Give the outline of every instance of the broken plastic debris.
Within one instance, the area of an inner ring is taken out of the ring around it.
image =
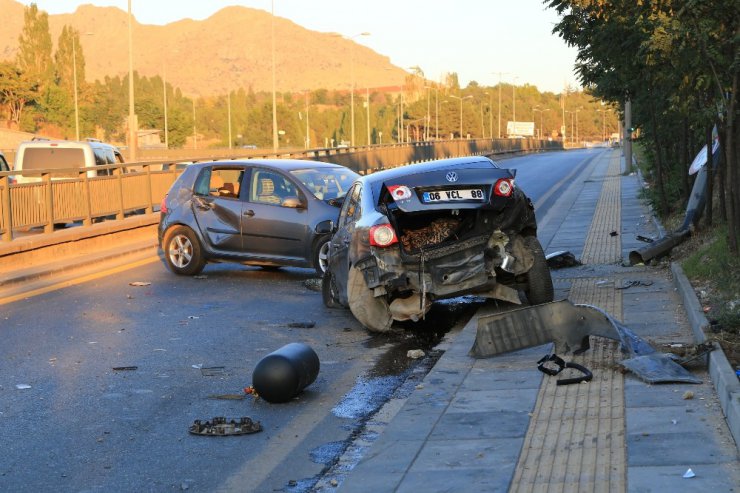
[[[199,316],[191,315],[192,316],[188,316],[188,319],[192,320],[196,320],[200,318]]]
[[[303,322],[292,322],[286,325],[290,328],[311,328],[315,327],[316,323],[315,321],[307,321]]]
[[[254,421],[248,417],[242,417],[238,420],[228,420],[224,417],[215,417],[211,420],[204,423],[200,420],[195,420],[193,424],[189,428],[189,433],[205,436],[218,436],[241,435],[255,433],[263,430],[260,421]]]
[[[675,425],[679,422],[675,419],[674,419],[670,421],[673,423],[671,424]]]
[[[138,366],[121,366],[119,367],[112,367],[112,370],[117,371],[133,371],[138,369]]]
[[[195,279],[197,279],[201,280],[206,279],[209,277],[206,275],[197,275],[192,277]]]
[[[151,285],[151,282],[136,281],[128,283],[130,286],[139,287],[143,287]]]
[[[687,391],[683,393],[682,399],[686,400],[690,400],[694,398],[694,393],[691,391]]]
[[[425,352],[423,350],[419,349],[413,349],[415,350],[411,350],[407,351],[407,357],[411,359],[417,359],[421,358],[425,356]]]
[[[555,269],[561,268],[579,266],[583,264],[575,258],[575,255],[568,251],[558,251],[547,255],[546,260],[549,267]]]
[[[690,468],[683,474],[683,478],[692,478],[696,476],[694,472],[693,472],[691,468]]]
[[[30,389],[32,388],[31,385],[25,384],[17,384],[16,387],[16,389],[21,390]]]
[[[200,369],[204,366],[201,364],[195,364],[191,366],[193,367],[192,368],[196,369]]]
[[[216,366],[212,367],[201,367],[200,369],[202,376],[218,376],[225,375],[225,367],[221,366]]]

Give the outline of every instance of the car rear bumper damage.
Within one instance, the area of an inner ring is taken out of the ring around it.
[[[519,303],[518,289],[519,277],[532,267],[533,257],[524,247],[520,234],[508,235],[497,229],[491,235],[480,235],[469,239],[417,251],[413,254],[404,254],[400,248],[374,248],[369,255],[355,264],[363,274],[368,287],[373,290],[376,297],[387,297],[394,320],[417,320],[424,315],[433,301],[468,294],[474,294]]]

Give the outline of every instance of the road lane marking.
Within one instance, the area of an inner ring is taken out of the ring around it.
[[[119,266],[63,281],[46,286],[21,293],[0,298],[0,306],[21,300],[33,297],[67,287],[73,286],[129,270],[155,262],[160,260],[158,256],[155,256]]]

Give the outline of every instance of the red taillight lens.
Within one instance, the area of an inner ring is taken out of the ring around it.
[[[369,233],[369,241],[371,246],[386,247],[398,242],[394,229],[388,224],[381,225],[377,225],[370,228]]]
[[[388,186],[388,190],[391,195],[395,201],[401,200],[405,200],[411,198],[412,193],[409,187],[402,185],[391,185],[393,186]]]
[[[160,212],[164,214],[168,213],[168,210],[166,204],[167,195],[166,194],[162,200],[160,207]]]
[[[494,193],[499,196],[505,197],[509,197],[512,193],[514,188],[514,179],[499,179],[494,186]]]

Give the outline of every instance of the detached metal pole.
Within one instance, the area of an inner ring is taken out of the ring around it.
[[[624,134],[623,148],[626,164],[626,173],[629,174],[632,172],[632,134],[629,129],[632,127],[631,118],[631,101],[628,97],[625,102]]]

